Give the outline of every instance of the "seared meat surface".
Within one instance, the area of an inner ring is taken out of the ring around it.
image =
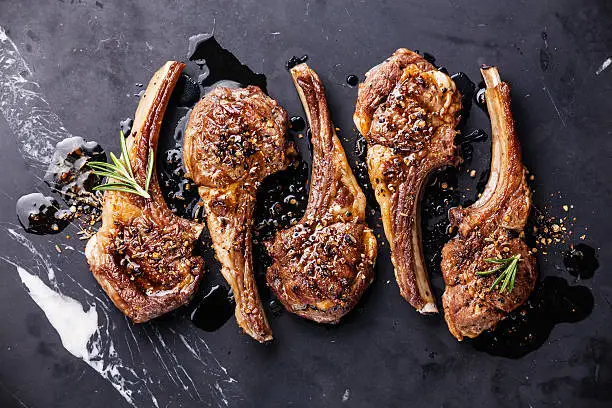
[[[101,228],[87,243],[86,256],[94,276],[118,308],[135,322],[144,322],[176,308],[188,302],[197,289],[204,264],[203,259],[192,254],[193,248],[202,230],[203,226],[176,216],[169,210],[161,194],[155,172],[149,187],[150,200],[131,193],[115,191],[106,191],[104,197]],[[168,62],[153,76],[137,109],[131,134],[127,140],[128,154],[136,180],[143,186],[146,178],[146,170],[150,149],[156,150],[161,123],[169,98],[183,68],[183,64],[176,62]]]
[[[424,184],[429,174],[439,167],[458,164],[454,142],[461,108],[460,95],[451,79],[417,54],[406,49],[398,49],[391,57],[368,72],[365,81],[360,85],[354,118],[354,122],[368,143],[367,162],[370,179],[381,210],[383,225],[392,253],[392,260],[401,295],[421,313],[436,313],[437,309],[423,258],[420,227],[420,200]]]
[[[201,99],[192,111],[185,134],[184,143],[184,161],[188,177],[192,178],[199,187],[199,193],[203,201],[208,226],[216,256],[221,264],[223,276],[231,286],[236,303],[235,316],[240,327],[253,338],[261,342],[272,340],[272,332],[264,312],[253,275],[252,252],[252,237],[253,213],[257,188],[265,177],[287,167],[292,149],[285,139],[288,117],[284,109],[254,85],[246,88],[233,89],[218,87]]]
[[[303,217],[297,224],[286,230],[278,232],[274,240],[268,243],[268,251],[274,262],[267,272],[267,282],[286,309],[302,317],[322,323],[335,323],[355,306],[373,279],[373,267],[377,253],[376,238],[365,222],[365,198],[351,170],[330,118],[323,86],[317,74],[304,63],[291,68],[291,74],[311,126],[313,158],[311,183],[307,208]]]
[[[483,331],[492,328],[510,312],[522,304],[533,290],[537,276],[534,256],[520,236],[528,217],[531,205],[531,194],[526,182],[525,169],[521,160],[521,152],[510,108],[510,86],[501,80],[496,67],[486,67],[481,70],[487,87],[485,96],[492,127],[492,157],[490,178],[480,199],[468,208],[454,208],[449,213],[451,224],[458,228],[458,235],[443,247],[441,266],[446,288],[443,298],[445,318],[451,333],[460,341],[464,336],[476,337]],[[512,290],[504,289],[501,283],[492,287],[501,272],[478,276],[477,272],[491,270],[494,266],[492,259],[506,259],[514,256],[519,258]]]

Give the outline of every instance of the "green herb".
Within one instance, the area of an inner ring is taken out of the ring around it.
[[[99,162],[96,161],[87,163],[92,169],[94,174],[99,176],[108,178],[107,182],[93,188],[93,190],[110,191],[118,191],[132,193],[148,199],[150,197],[148,190],[152,176],[153,170],[153,162],[154,158],[153,149],[149,148],[149,154],[146,172],[146,179],[144,188],[139,185],[134,176],[128,154],[125,137],[122,130],[120,136],[121,155],[118,159],[115,154],[111,152],[110,155],[113,163]]]
[[[511,257],[502,259],[494,258],[489,258],[485,259],[485,262],[496,264],[498,265],[491,270],[475,272],[477,276],[486,276],[502,271],[500,275],[496,279],[490,288],[492,290],[501,283],[500,292],[507,291],[508,293],[512,292],[515,285],[516,274],[518,269],[518,264],[521,259],[521,255],[518,254]]]

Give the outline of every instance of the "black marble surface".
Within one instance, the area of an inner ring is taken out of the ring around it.
[[[317,326],[287,313],[271,318],[276,341],[263,347],[241,334],[232,320],[215,332],[198,331],[181,310],[134,330],[133,341],[124,316],[110,307],[106,324],[120,354],[139,370],[146,368],[151,392],[161,407],[225,406],[222,395],[214,391],[213,356],[237,382],[225,383],[227,406],[244,407],[426,406],[431,407],[491,406],[510,407],[603,407],[612,405],[612,274],[612,221],[608,207],[612,199],[612,67],[595,74],[612,52],[612,2],[510,1],[248,1],[9,1],[0,1],[0,22],[33,72],[28,78],[39,83],[40,91],[70,133],[99,141],[109,150],[116,150],[118,121],[134,114],[141,84],[167,59],[186,59],[188,36],[213,31],[218,41],[254,70],[267,75],[269,93],[292,114],[303,114],[284,63],[292,56],[306,54],[326,86],[332,116],[352,157],[355,140],[351,118],[357,90],[345,83],[348,74],[360,76],[400,46],[429,52],[451,72],[464,71],[477,83],[479,64],[499,65],[502,77],[512,84],[514,110],[526,166],[536,175],[534,203],[562,215],[561,205],[574,205],[576,243],[587,227],[585,242],[598,249],[600,266],[591,279],[578,281],[563,267],[563,245],[539,256],[539,271],[591,289],[594,299],[593,313],[581,322],[558,324],[541,347],[519,359],[491,356],[451,337],[441,316],[419,317],[398,294],[386,246],[381,240],[376,280],[356,310],[337,327]],[[0,407],[129,407],[125,399],[97,372],[65,350],[58,335],[25,289],[14,266],[0,261]],[[5,230],[16,223],[15,202],[20,195],[45,187],[39,180],[42,170],[23,161],[10,124],[0,115],[0,224],[0,256],[16,261],[31,261],[32,254],[9,238]],[[69,273],[74,280],[63,279],[62,293],[82,301],[80,285],[108,303],[89,272],[80,250],[84,243],[72,237],[29,236],[33,243],[46,250],[56,274]],[[205,364],[190,357],[179,338],[181,333],[196,342],[203,338],[211,352]],[[475,144],[472,168],[484,170],[489,159],[488,143]],[[488,129],[486,114],[473,109],[467,127]],[[55,243],[70,244],[78,250],[55,253]],[[434,271],[433,281],[438,297],[443,289],[441,277]],[[210,274],[219,274],[215,261],[209,258]],[[127,338],[141,346],[127,353]],[[136,406],[152,406],[152,399],[142,398]],[[476,191],[463,191],[468,200],[475,198]],[[183,369],[193,381],[180,374],[169,375]]]

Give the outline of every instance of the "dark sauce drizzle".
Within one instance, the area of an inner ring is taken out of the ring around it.
[[[170,210],[179,216],[186,218],[196,218],[199,207],[199,197],[196,185],[190,180],[185,177],[185,169],[183,163],[182,147],[184,131],[186,127],[191,109],[179,104],[183,98],[182,89],[177,89],[178,93],[173,93],[162,124],[157,153],[157,173],[163,196]]]
[[[564,253],[564,264],[567,270],[570,274],[578,279],[591,279],[599,266],[599,262],[597,256],[597,251],[592,247],[584,243],[580,243],[577,245],[573,246]]]
[[[378,208],[375,196],[370,180],[366,161],[367,157],[367,142],[364,137],[356,132],[356,138],[354,152],[357,159],[354,166],[352,168],[353,172],[365,195],[367,203],[370,208]],[[371,212],[375,212],[375,210],[370,210]]]
[[[511,313],[507,318],[500,322],[495,330],[485,332],[471,341],[475,349],[486,352],[492,355],[510,358],[520,358],[537,349],[545,343],[555,325],[559,323],[573,323],[585,319],[592,311],[594,304],[594,299],[590,289],[584,286],[570,286],[564,278],[548,276],[536,284],[536,288],[529,298],[526,303]]]
[[[272,175],[265,179],[258,191],[254,216],[254,243],[258,244],[273,238],[277,230],[286,229],[298,222],[305,212],[308,195],[307,181],[308,177],[308,166],[302,160],[297,160],[285,170]]]
[[[432,278],[432,283],[440,293],[443,289],[443,283],[438,279],[433,278],[441,275],[440,265],[442,248],[454,234],[449,228],[448,210],[462,203],[461,195],[457,188],[459,171],[454,168],[445,168],[434,173],[425,187],[421,204],[421,220],[423,253]]]
[[[271,260],[265,248],[265,242],[273,239],[277,231],[289,228],[300,220],[306,209],[308,197],[308,189],[307,185],[309,173],[308,165],[304,162],[298,159],[285,170],[272,175],[265,179],[258,191],[254,215],[253,251],[255,275],[258,283],[260,296],[262,300],[272,312],[272,316],[279,316],[284,309],[275,298],[265,281],[265,272],[271,264]]]
[[[36,234],[54,234],[58,233],[68,226],[71,220],[79,214],[93,214],[100,211],[96,208],[98,197],[92,191],[93,187],[100,183],[100,178],[94,174],[86,164],[90,161],[106,161],[106,155],[100,145],[94,141],[86,142],[82,137],[70,137],[59,142],[44,176],[44,180],[51,190],[59,195],[65,204],[71,208],[65,209],[55,198],[39,193],[33,193],[25,195],[19,198],[16,204],[16,211],[19,222],[24,227],[25,231]]]
[[[124,136],[127,137],[130,135],[132,129],[133,123],[133,119],[128,117],[120,122],[120,129],[122,133],[123,131]]]
[[[457,136],[455,141],[459,148],[459,154],[464,160],[458,168],[450,167],[438,170],[432,174],[424,189],[421,205],[421,223],[423,252],[434,287],[438,293],[442,293],[444,289],[444,284],[441,278],[441,271],[440,266],[442,248],[455,233],[449,229],[448,210],[459,205],[469,205],[469,201],[461,195],[460,190],[460,176],[463,169],[471,163],[472,143],[486,139],[486,133],[482,132],[485,137],[481,138],[471,137],[472,131],[465,135],[465,127],[470,114],[475,85],[466,74],[460,72],[451,76],[462,97],[462,108],[458,128],[460,132]],[[422,53],[423,57],[435,67],[435,57],[428,53]],[[444,67],[437,68],[448,74]]]
[[[70,202],[78,195],[85,191],[89,191],[102,180],[94,174],[86,164],[90,161],[106,161],[106,155],[102,148],[97,142],[93,141],[86,142],[83,138],[74,136],[63,140],[58,143],[52,159],[44,177],[45,182],[55,191],[61,194],[62,198]]]
[[[351,74],[347,76],[346,81],[347,84],[352,87],[356,87],[359,83],[359,79],[356,75],[352,74]]]
[[[196,326],[203,330],[210,332],[220,329],[233,315],[235,307],[233,297],[230,292],[224,286],[218,285],[214,285],[200,298],[191,303],[197,303],[196,307],[190,312],[190,319]]]
[[[478,85],[478,89],[476,92],[474,96],[474,101],[478,107],[482,110],[488,115],[488,111],[486,107],[486,100],[485,96],[486,88],[485,84],[482,80]]]
[[[306,124],[303,118],[299,116],[292,116],[290,119],[290,128],[292,131],[299,132],[304,130],[306,126]]]
[[[41,235],[58,233],[68,225],[71,215],[69,211],[60,209],[60,205],[58,201],[52,197],[45,196],[41,193],[30,193],[19,198],[16,204],[16,210],[18,219],[20,223],[27,232]]]
[[[451,75],[454,82],[461,95],[461,101],[462,105],[461,118],[458,126],[461,130],[464,128],[468,119],[470,115],[472,104],[472,100],[474,96],[476,87],[473,81],[463,72],[461,72]]]
[[[305,63],[308,59],[308,55],[303,55],[302,57],[292,56],[286,63],[286,70],[290,70],[294,67],[302,63]]]
[[[237,57],[219,44],[213,35],[209,34],[201,34],[190,38],[189,43],[188,60],[194,62],[199,67],[200,71],[195,71],[198,75],[198,81],[199,85],[204,88],[209,88],[221,81],[230,81],[241,86],[255,85],[259,87],[265,92],[267,92],[267,81],[265,75],[256,73],[247,66],[241,63]],[[222,84],[226,86],[229,84]]]

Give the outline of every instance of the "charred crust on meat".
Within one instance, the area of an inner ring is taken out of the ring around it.
[[[287,161],[284,159],[286,148],[285,132],[288,125],[288,115],[277,102],[270,98],[257,87],[250,86],[246,88],[228,88],[218,87],[204,97],[195,107],[190,117],[186,136],[192,140],[189,145],[198,146],[185,156],[188,175],[200,186],[221,187],[244,180],[260,183],[268,172],[262,168],[275,168]]]
[[[186,274],[198,275],[202,263],[200,259],[192,260],[191,255],[193,251],[194,242],[189,231],[181,230],[181,226],[177,223],[160,227],[150,217],[140,217],[124,225],[118,225],[114,239],[109,246],[109,251],[113,256],[118,264],[125,267],[125,271],[141,292],[151,294],[157,291],[170,290],[181,282]]]

